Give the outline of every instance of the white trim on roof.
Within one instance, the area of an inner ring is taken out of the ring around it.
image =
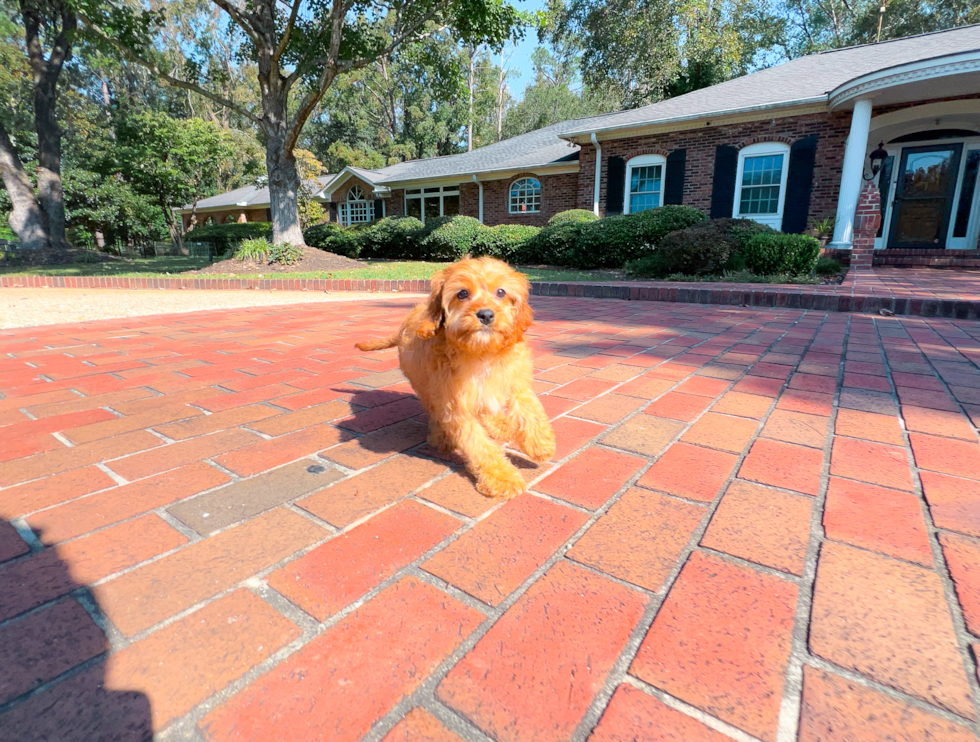
[[[389,188],[417,187],[429,185],[441,185],[468,182],[472,182],[471,176],[486,175],[491,176],[478,179],[484,182],[492,180],[505,180],[520,174],[527,173],[538,175],[550,175],[576,173],[580,170],[578,160],[566,162],[561,162],[542,165],[522,165],[518,167],[511,167],[487,169],[473,169],[463,170],[456,174],[406,179],[396,179],[385,181],[385,185]]]
[[[839,86],[828,94],[831,110],[859,97],[865,97],[880,90],[908,83],[934,79],[980,71],[980,50],[975,50],[932,58],[895,66],[857,77]]]
[[[348,166],[322,186],[324,187],[316,194],[316,198],[321,198],[327,202],[331,202],[333,194],[352,177],[355,177],[371,186],[375,198],[390,198],[390,188],[378,182],[378,176],[376,172]]]
[[[571,140],[575,137],[587,136],[593,133],[599,134],[646,127],[656,125],[678,124],[705,119],[714,119],[738,114],[754,112],[765,112],[779,109],[825,103],[827,99],[827,95],[822,95],[755,106],[745,106],[736,108],[695,113],[689,115],[636,121],[605,127],[598,127],[592,126],[586,129],[566,132],[559,135],[561,138]]]

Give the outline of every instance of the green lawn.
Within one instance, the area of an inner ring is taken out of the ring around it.
[[[173,257],[163,257],[103,263],[79,263],[67,265],[31,267],[0,267],[0,274],[11,275],[154,277],[179,276],[184,273],[207,265],[207,261],[199,258]],[[369,265],[365,268],[332,272],[306,272],[285,274],[276,272],[237,275],[209,273],[209,277],[233,277],[244,278],[262,276],[266,278],[313,278],[402,280],[427,278],[448,264],[421,261],[389,262],[364,261]],[[565,281],[621,281],[625,278],[618,272],[604,271],[550,270],[531,268],[521,270],[532,281],[556,282]]]

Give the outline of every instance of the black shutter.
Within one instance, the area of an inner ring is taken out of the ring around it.
[[[791,145],[787,178],[787,190],[785,195],[782,228],[783,233],[803,233],[807,228],[813,180],[817,139],[817,135],[812,135],[798,140]]]
[[[339,222],[338,215],[338,207],[336,203],[331,202],[329,205],[329,221],[334,222]]]
[[[734,147],[727,145],[719,145],[716,150],[711,199],[710,219],[732,217],[735,191],[735,183],[738,161],[738,150]]]
[[[610,156],[608,160],[607,170],[606,205],[605,214],[608,216],[622,214],[624,206],[625,161],[622,157]]]
[[[686,149],[678,149],[669,153],[666,158],[666,172],[664,184],[664,204],[682,205],[683,201],[683,194],[685,182]]]
[[[374,219],[379,220],[383,218],[383,204],[382,199],[376,199],[374,202]]]

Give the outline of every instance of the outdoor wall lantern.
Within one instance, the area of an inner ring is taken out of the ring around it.
[[[871,171],[871,176],[866,178],[867,182],[873,180],[879,172],[885,160],[889,156],[887,151],[883,147],[883,141],[879,143],[878,148],[869,155]]]

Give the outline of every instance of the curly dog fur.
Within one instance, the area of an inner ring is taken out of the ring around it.
[[[530,351],[523,337],[533,318],[528,301],[529,285],[526,278],[498,259],[463,259],[431,277],[431,297],[411,311],[396,334],[386,339],[356,343],[364,351],[398,347],[400,366],[429,416],[429,444],[443,452],[458,450],[463,456],[481,494],[508,499],[524,491],[526,484],[497,441],[516,443],[536,463],[549,460],[555,453],[555,436],[542,406],[532,390],[532,365]]]

